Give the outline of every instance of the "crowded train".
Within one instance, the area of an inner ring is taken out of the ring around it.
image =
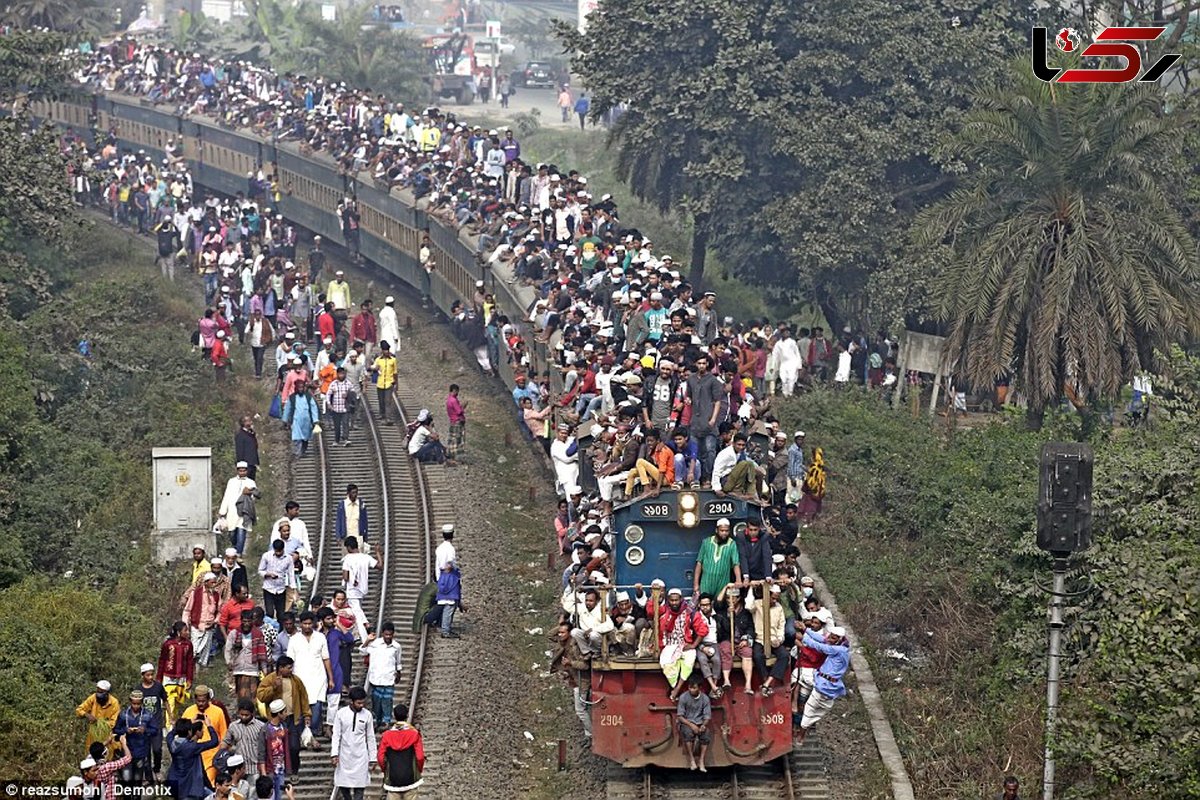
[[[527,163],[511,129],[485,131],[436,108],[416,109],[355,88],[120,38],[82,57],[76,75],[86,90],[138,97],[182,119],[199,116],[330,161],[344,178],[326,209],[350,258],[364,260],[363,230],[371,231],[353,186],[409,193],[434,224],[473,240],[473,257],[523,303],[511,305],[479,279],[450,303],[434,298],[433,274],[443,263],[427,230],[411,238],[423,302],[440,304],[484,373],[511,377],[510,402],[519,428],[543,453],[555,479],[554,547],[563,572],[554,664],[572,689],[577,716],[596,753],[628,766],[653,764],[692,769],[767,761],[790,749],[844,694],[850,644],[799,565],[798,535],[819,520],[828,475],[823,451],[782,427],[771,402],[814,383],[851,384],[885,392],[896,386],[897,346],[881,331],[871,337],[849,328],[833,339],[821,328],[721,317],[716,294],[689,286],[674,262],[636,229],[623,224],[612,195],[593,196],[586,176],[545,163]],[[156,156],[130,145],[118,122],[107,128],[92,119],[92,131],[68,129],[61,144],[77,204],[105,208],[114,223],[155,238],[164,277],[188,270],[203,277],[205,307],[193,340],[217,381],[225,380],[233,340],[252,352],[255,376],[276,381],[277,416],[287,421],[297,459],[325,421],[339,444],[349,440],[356,394],[394,389],[399,328],[393,298],[354,301],[343,271],[327,272],[326,242],[315,234],[304,249],[293,188],[270,162],[253,164],[240,191],[206,192],[192,180],[196,154],[168,131]],[[87,785],[112,786],[120,737],[143,737],[151,746],[127,743],[124,754],[142,753],[138,779],[157,780],[163,731],[203,768],[171,782],[180,797],[250,793],[246,775],[268,762],[273,800],[287,794],[286,777],[299,769],[300,751],[322,737],[321,712],[369,705],[362,690],[328,701],[308,696],[287,643],[295,636],[344,634],[346,651],[390,644],[387,630],[368,642],[351,598],[308,599],[306,540],[273,555],[294,564],[270,609],[248,604],[231,576],[245,571],[241,500],[231,496],[224,559],[196,552],[192,585],[158,663],[145,665],[139,705],[117,711],[149,708],[157,726],[115,719],[94,737],[80,773]],[[444,445],[426,411],[406,431],[412,458],[451,463],[462,447],[462,413],[453,386],[446,407],[450,436]],[[389,700],[370,704],[405,758],[381,763],[400,780],[419,781],[419,741]],[[194,666],[219,654],[249,666],[231,681],[234,712],[194,679]],[[111,684],[102,680],[79,714],[92,724],[109,710]],[[237,720],[264,733],[263,748],[224,743]],[[252,482],[254,464],[240,460],[237,475]],[[294,529],[298,515],[290,507],[281,527]]]

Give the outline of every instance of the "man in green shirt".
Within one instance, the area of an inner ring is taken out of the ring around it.
[[[740,561],[736,545],[731,536],[730,520],[722,518],[717,521],[715,535],[705,539],[699,549],[694,572],[693,597],[698,598],[701,593],[710,593],[715,597],[730,581],[731,571],[734,583],[740,583],[741,579]]]

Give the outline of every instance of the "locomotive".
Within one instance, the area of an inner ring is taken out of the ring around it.
[[[715,494],[709,490],[665,490],[653,497],[641,496],[613,508],[613,584],[608,590],[627,590],[639,583],[648,588],[655,578],[690,595],[697,553],[703,540],[714,533],[716,520],[727,517],[735,535],[744,529],[746,519],[761,518],[762,508],[754,501]],[[656,635],[653,654],[639,657],[610,652],[606,644],[592,659],[591,684],[592,749],[594,753],[628,768],[650,766],[687,769],[687,757],[679,742],[675,721],[675,706],[668,698],[669,687],[659,665]],[[745,694],[741,669],[734,669],[731,674],[734,687],[712,702],[711,744],[706,762],[709,766],[762,765],[792,751],[789,685],[768,696]]]

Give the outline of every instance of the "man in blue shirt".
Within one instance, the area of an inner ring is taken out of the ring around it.
[[[845,695],[844,676],[850,665],[850,651],[843,627],[835,626],[822,638],[807,630],[802,640],[804,644],[826,655],[825,662],[814,672],[814,689],[805,704],[799,732],[795,740],[798,744],[803,742],[809,729],[828,713],[837,699]]]

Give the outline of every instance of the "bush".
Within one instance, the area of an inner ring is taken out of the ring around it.
[[[786,430],[805,429],[810,445],[824,448],[831,475],[824,519],[801,538],[867,646],[920,797],[974,797],[994,788],[1005,769],[1027,777],[1040,773],[1044,712],[1047,556],[1034,547],[1039,447],[1050,438],[1079,435],[1084,425],[1072,414],[1052,414],[1043,433],[1028,432],[1015,416],[956,431],[892,410],[877,396],[820,390],[776,406]],[[1068,602],[1064,691],[1058,752],[1060,779],[1071,797],[1194,797],[1200,794],[1200,737],[1196,734],[1200,694],[1200,593],[1200,547],[1192,534],[1200,520],[1196,488],[1200,466],[1200,418],[1178,413],[1152,431],[1108,430],[1096,433],[1094,547],[1072,563],[1071,588],[1084,592]],[[1200,364],[1176,365],[1177,380],[1200,373]],[[899,651],[909,660],[879,656],[886,650]]]

